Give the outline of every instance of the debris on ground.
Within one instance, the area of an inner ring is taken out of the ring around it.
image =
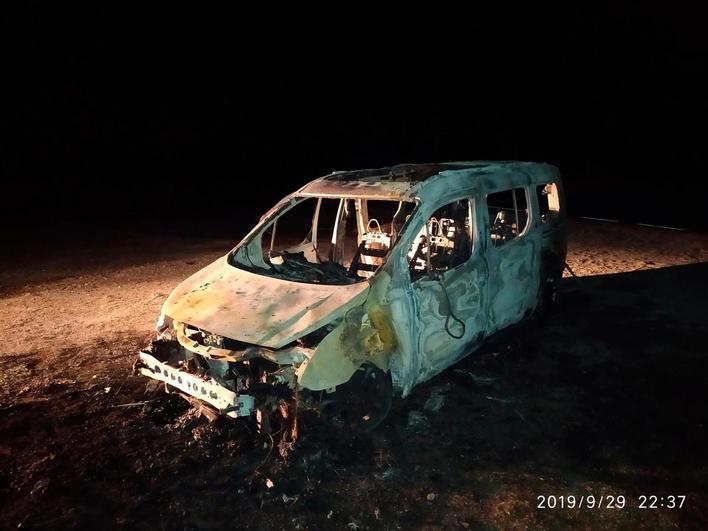
[[[431,390],[429,397],[424,404],[424,408],[426,411],[435,412],[439,411],[443,406],[445,402],[445,394],[446,390],[441,387],[436,387]]]
[[[430,423],[426,415],[419,411],[413,410],[409,412],[408,417],[407,429],[412,432],[416,434],[425,434],[429,432],[430,428]]]

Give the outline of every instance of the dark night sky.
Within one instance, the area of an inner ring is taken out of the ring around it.
[[[64,221],[161,224],[166,217],[179,223],[246,229],[271,203],[313,178],[330,171],[413,162],[482,159],[542,160],[558,165],[564,174],[571,213],[706,228],[703,216],[706,195],[708,92],[706,77],[708,49],[699,14],[648,9],[538,13],[470,13],[406,17],[367,13],[345,13],[304,26],[282,13],[283,21],[243,14],[183,13],[179,24],[163,13],[121,15],[34,5],[15,17],[6,17],[5,27],[16,30],[5,67],[0,151],[4,206],[0,215],[9,224]]]

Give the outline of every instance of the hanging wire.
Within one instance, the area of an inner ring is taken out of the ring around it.
[[[441,287],[446,299],[448,311],[446,316],[445,325],[445,330],[449,335],[455,339],[460,339],[464,336],[466,331],[466,327],[465,323],[454,314],[448,293],[444,284],[442,280],[442,275],[437,279]],[[462,327],[462,331],[460,335],[456,335],[450,330],[449,323],[451,318],[458,323]]]

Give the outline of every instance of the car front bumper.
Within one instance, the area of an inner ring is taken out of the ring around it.
[[[171,387],[177,389],[183,393],[207,403],[217,409],[220,414],[224,414],[234,418],[248,416],[253,413],[255,404],[255,397],[245,394],[239,394],[221,385],[212,379],[205,379],[199,376],[185,371],[160,361],[149,352],[141,351],[138,356],[141,362],[140,373],[151,378],[165,382],[167,391]]]

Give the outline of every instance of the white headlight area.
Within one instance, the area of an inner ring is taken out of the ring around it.
[[[163,336],[166,334],[170,334],[170,331],[173,327],[173,320],[168,316],[164,314],[161,314],[156,322],[155,328],[159,336]]]

